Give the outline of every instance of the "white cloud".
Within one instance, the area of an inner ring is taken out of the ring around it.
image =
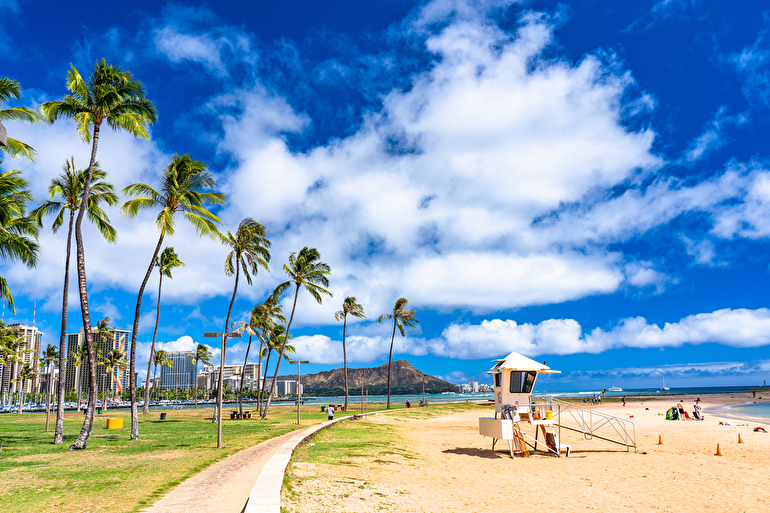
[[[677,347],[687,344],[717,343],[735,347],[756,347],[770,344],[770,310],[763,308],[758,310],[736,309],[726,309],[686,317],[675,323],[665,323],[662,328],[656,324],[649,324],[643,317],[625,318],[609,331],[596,328],[589,333],[583,333],[578,321],[570,319],[550,319],[535,325],[527,323],[519,325],[513,320],[486,320],[477,325],[453,324],[444,330],[440,339],[435,339],[428,342],[431,354],[466,359],[474,359],[499,357],[514,351],[533,357],[545,354],[599,353],[612,349],[627,347],[645,348],[662,347]]]
[[[740,126],[746,124],[749,120],[748,115],[744,113],[731,116],[726,114],[727,108],[722,105],[715,114],[713,119],[708,122],[704,128],[704,132],[688,144],[688,146],[679,162],[688,165],[693,165],[707,154],[727,144],[724,132],[725,127],[732,126]]]

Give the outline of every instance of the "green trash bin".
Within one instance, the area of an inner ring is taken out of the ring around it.
[[[97,412],[100,416],[102,413],[102,409],[100,406],[97,410]]]
[[[166,420],[166,416],[167,414],[166,412],[162,412],[160,415],[160,420]]]
[[[326,410],[326,406],[321,406],[321,412],[325,412]]]

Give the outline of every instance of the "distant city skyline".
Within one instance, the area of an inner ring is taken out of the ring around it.
[[[347,319],[347,365],[376,366],[387,363],[393,325],[376,320],[406,296],[420,324],[395,338],[393,359],[407,359],[419,370],[454,383],[489,383],[490,362],[514,350],[563,372],[538,384],[553,389],[640,387],[669,386],[758,385],[770,375],[770,247],[770,146],[770,14],[764,2],[577,0],[557,1],[451,0],[269,4],[240,2],[204,5],[186,0],[161,3],[143,0],[96,9],[84,0],[72,0],[65,11],[49,0],[32,4],[11,0],[0,5],[0,45],[4,75],[21,83],[25,107],[63,97],[70,64],[87,74],[101,57],[129,71],[142,82],[160,114],[148,142],[106,129],[100,140],[99,162],[118,190],[136,181],[154,185],[175,153],[205,161],[229,202],[217,210],[225,234],[247,216],[265,225],[272,242],[270,272],[260,271],[251,286],[241,281],[230,320],[241,321],[287,276],[282,269],[290,252],[314,246],[331,268],[330,297],[320,305],[304,291],[299,297],[291,339],[308,374],[343,366],[342,323],[333,319],[348,294],[363,304],[367,319]],[[234,282],[224,271],[225,247],[181,222],[166,242],[185,264],[164,280],[157,348],[193,352],[198,342],[209,345],[218,363],[220,345],[202,333],[223,330]],[[119,233],[116,245],[107,244],[90,225],[84,233],[92,321],[109,316],[116,325],[131,327],[138,288],[158,238],[153,212],[126,220],[115,207],[105,209]],[[5,323],[36,323],[46,335],[44,344],[58,344],[66,230],[54,235],[48,218],[40,235],[41,255],[36,270],[6,261],[2,269],[16,300],[17,312],[4,311]],[[36,164],[3,156],[2,170],[21,169],[39,203],[67,158],[84,168],[90,155],[71,122],[57,121],[54,125],[5,123],[8,133],[38,149]],[[149,281],[138,328],[137,362],[147,362],[154,328],[158,272]],[[72,264],[67,332],[77,332],[82,324]],[[243,364],[248,338],[230,340],[226,365]],[[249,362],[256,362],[259,341],[253,336]],[[293,297],[286,296],[283,305],[288,315]],[[143,381],[147,365],[136,366]]]

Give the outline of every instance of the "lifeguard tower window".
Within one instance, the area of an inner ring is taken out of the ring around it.
[[[534,371],[522,372],[524,371],[517,372],[513,371],[510,376],[510,393],[531,393],[536,377],[537,373]]]
[[[494,374],[494,386],[497,387],[501,387],[502,385],[502,374],[498,372],[499,373]]]

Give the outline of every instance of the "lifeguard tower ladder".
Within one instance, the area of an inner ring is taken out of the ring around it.
[[[546,366],[514,352],[501,360],[495,360],[495,365],[488,373],[493,375],[495,392],[495,418],[483,417],[479,419],[479,434],[493,438],[492,450],[498,440],[507,440],[512,458],[515,453],[529,457],[528,446],[537,451],[539,442],[547,451],[559,456],[565,450],[568,457],[572,448],[560,442],[562,428],[583,434],[585,439],[595,438],[625,446],[628,451],[632,447],[636,450],[634,422],[555,399],[550,396],[531,396],[538,374],[559,373]],[[530,436],[521,429],[524,422],[535,426],[535,437]],[[542,433],[542,441],[538,440]]]

